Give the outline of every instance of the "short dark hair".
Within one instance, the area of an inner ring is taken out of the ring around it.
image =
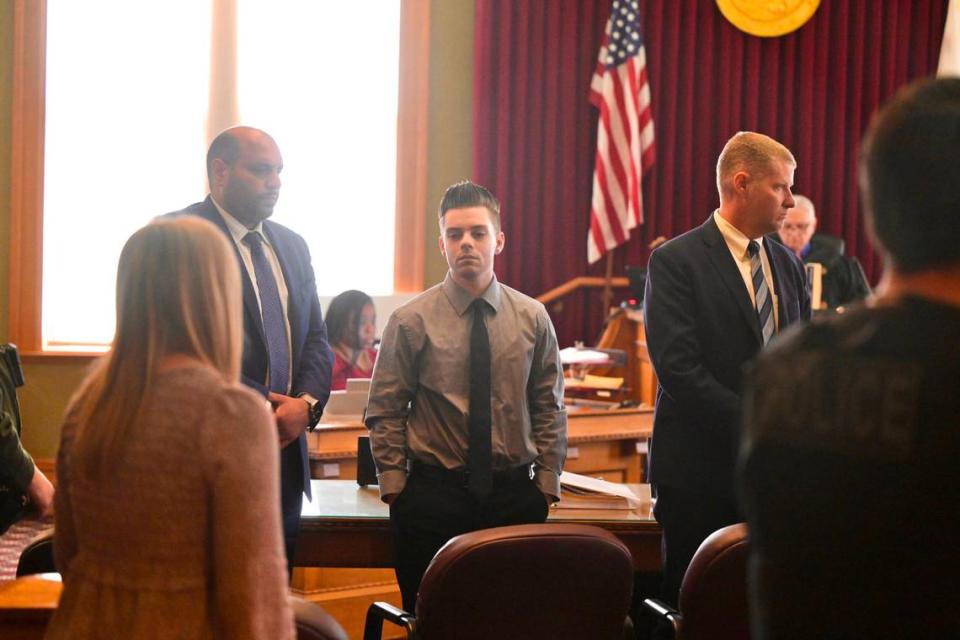
[[[208,181],[212,184],[213,168],[213,163],[215,159],[221,159],[229,166],[233,166],[240,156],[240,143],[235,134],[234,127],[223,131],[214,138],[209,147],[206,158],[206,165]]]
[[[468,180],[463,180],[448,187],[441,200],[439,207],[439,220],[442,226],[443,219],[447,211],[454,209],[481,206],[487,208],[490,213],[491,221],[496,232],[500,231],[501,227],[500,220],[500,203],[489,190]]]
[[[358,347],[358,337],[360,318],[364,306],[368,304],[373,305],[371,297],[360,290],[348,290],[339,294],[332,299],[326,313],[325,320],[328,333],[328,343],[333,346],[343,342],[354,348]]]
[[[898,271],[908,273],[957,264],[960,260],[960,215],[957,204],[960,200],[960,77],[920,80],[903,89],[875,115],[865,137],[860,159],[860,179],[868,230]]]

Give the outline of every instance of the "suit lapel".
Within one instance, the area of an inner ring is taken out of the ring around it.
[[[744,320],[751,329],[758,343],[762,345],[762,337],[756,311],[752,304],[742,276],[718,227],[711,214],[706,223],[702,225],[704,242],[707,255],[717,272],[721,280],[729,291],[736,303]]]

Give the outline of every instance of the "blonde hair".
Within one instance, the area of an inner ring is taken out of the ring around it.
[[[200,218],[185,217],[155,220],[132,235],[124,246],[118,264],[116,306],[116,330],[110,351],[89,375],[74,398],[79,426],[75,452],[79,472],[93,478],[99,477],[113,459],[121,455],[146,404],[159,363],[164,356],[178,354],[194,358],[218,372],[228,381],[238,381],[242,346],[242,306],[240,277],[236,257],[225,236],[212,224]]]
[[[774,160],[780,160],[796,168],[796,161],[787,147],[770,137],[756,132],[742,131],[735,134],[725,145],[719,157],[716,170],[718,191],[721,197],[733,191],[732,176],[739,171],[745,171],[754,176],[763,176],[770,172]]]

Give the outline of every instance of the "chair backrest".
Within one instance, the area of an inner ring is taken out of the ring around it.
[[[815,233],[811,239],[811,245],[816,247],[831,260],[836,257],[843,256],[845,249],[845,240],[841,237],[823,233]]]
[[[320,606],[291,594],[288,599],[293,610],[294,616],[297,640],[349,640],[346,632],[335,619]]]
[[[36,535],[22,551],[18,563],[16,573],[17,577],[34,574],[47,573],[52,573],[57,571],[54,564],[53,547],[53,529],[48,529]]]
[[[681,631],[683,640],[709,639],[714,640],[750,640],[746,580],[748,549],[748,530],[745,524],[741,523],[722,528],[710,535],[698,548],[684,576],[679,597],[679,609],[682,616]]]
[[[628,549],[612,534],[597,527],[553,523],[504,527],[472,532],[453,538],[435,555],[422,580],[416,607],[417,637],[422,639],[455,638],[466,640],[477,638],[590,638],[595,640],[621,638],[631,601],[633,576],[632,558]]]

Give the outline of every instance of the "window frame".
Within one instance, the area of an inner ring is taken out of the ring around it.
[[[9,333],[24,356],[92,357],[96,352],[43,350],[42,344],[43,203],[44,173],[46,50],[46,0],[15,0],[13,26],[11,126],[9,273]],[[427,141],[429,82],[430,0],[401,0],[397,140],[394,288],[396,294],[419,292],[424,287],[427,173]]]

